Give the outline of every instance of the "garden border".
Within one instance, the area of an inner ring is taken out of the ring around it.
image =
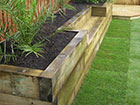
[[[47,67],[45,71],[32,69],[28,68],[13,66],[8,65],[0,64],[0,96],[2,97],[6,96],[4,97],[12,98],[13,100],[6,100],[5,98],[1,98],[0,101],[8,103],[7,102],[9,101],[9,103],[16,102],[16,99],[23,100],[24,100],[23,104],[19,104],[21,105],[25,105],[26,102],[27,104],[26,105],[37,105],[38,103],[41,105],[51,105],[51,103],[54,105],[71,105],[73,101],[73,100],[76,95],[84,77],[86,73],[87,73],[91,63],[101,43],[108,28],[109,24],[112,19],[112,4],[108,3],[106,3],[102,6],[106,7],[106,11],[104,11],[106,15],[107,16],[102,17],[98,17],[94,16],[94,17],[91,15],[93,10],[92,9],[94,8],[90,7],[82,11],[75,16],[67,22],[61,28],[65,26],[72,27],[74,31],[78,32],[77,34],[72,40],[63,50],[53,62]],[[94,24],[87,27],[90,30],[83,30],[81,27],[85,24],[86,24],[87,19],[91,19],[92,17],[93,21],[95,18]]]

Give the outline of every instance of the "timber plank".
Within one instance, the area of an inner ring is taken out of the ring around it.
[[[52,103],[46,102],[41,101],[27,98],[20,97],[12,95],[0,93],[0,105],[52,105]]]
[[[140,1],[138,0],[114,0],[114,2],[113,0],[114,4],[118,4],[131,5],[140,5]]]
[[[68,102],[72,95],[75,90],[75,86],[76,86],[82,74],[83,74],[85,69],[83,68],[85,67],[84,60],[84,56],[82,56],[80,60],[78,62],[76,66],[71,74],[69,78],[61,90],[58,95],[58,105],[67,105]]]
[[[132,20],[130,19],[140,18],[140,5],[118,5],[114,4],[113,7],[113,18],[121,19]]]
[[[78,13],[64,24],[65,25],[62,25],[59,29],[66,27],[70,27],[76,30],[76,29],[80,29],[83,25],[83,23],[84,25],[86,21],[90,18],[91,14],[91,8],[89,7],[82,10],[82,11]]]
[[[87,20],[86,25],[85,25],[80,29],[84,30],[88,30],[89,33],[92,31],[93,25],[95,28],[97,23],[99,19],[99,17],[96,17],[92,16],[91,18]],[[98,28],[96,28],[96,29],[97,29]]]
[[[11,73],[4,72],[0,72],[0,91],[1,93],[5,93],[19,96],[24,97],[36,99],[39,99],[39,89],[38,82],[38,78],[29,76],[22,75]]]
[[[43,71],[41,70],[36,69],[32,69],[28,68],[15,66],[3,64],[0,64],[0,72],[14,73],[21,74],[21,75],[34,76],[39,77],[40,75]]]

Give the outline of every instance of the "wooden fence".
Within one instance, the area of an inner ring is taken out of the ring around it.
[[[115,5],[116,4],[120,4],[133,5],[140,5],[140,0],[114,0]]]
[[[1,10],[0,11],[0,28],[4,23],[5,27],[4,31],[5,29],[5,32],[8,28],[10,31],[10,33],[12,33],[16,31],[16,26],[13,21],[12,19],[5,11]],[[37,9],[35,15],[36,18],[38,13],[39,15],[41,11],[41,9],[42,7],[47,8],[50,3],[51,3],[51,6],[52,4],[55,8],[57,5],[57,1],[59,0],[38,0]],[[27,3],[25,4],[30,5],[31,4],[31,0],[27,0]],[[0,37],[0,42],[4,39]],[[4,34],[0,32],[2,36],[3,34],[4,36]]]

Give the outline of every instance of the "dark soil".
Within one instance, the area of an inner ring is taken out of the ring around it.
[[[66,10],[66,12],[65,16],[62,16],[58,13],[56,13],[56,17],[53,22],[48,22],[50,23],[47,22],[43,25],[42,30],[46,32],[43,34],[49,34],[54,32],[55,31],[66,22],[76,14],[82,10],[82,9],[86,8],[87,5],[85,4],[70,4],[72,5],[77,9],[75,10]]]
[[[73,2],[78,3],[79,5],[79,3],[87,5],[103,5],[107,0],[106,1],[98,0],[98,4],[89,2],[90,1],[83,0],[79,0],[75,1],[73,0]]]
[[[21,56],[16,63],[12,63],[12,65],[22,66],[23,67],[27,67],[35,69],[39,69],[43,70],[46,69],[46,68],[56,57],[64,48],[71,40],[74,36],[75,36],[76,32],[63,32],[59,33],[56,33],[58,34],[48,39],[49,40],[45,42],[44,53],[40,54],[44,57],[40,57],[38,58],[34,55],[36,54],[31,54],[28,56],[27,57]]]
[[[54,36],[45,41],[44,52],[43,54],[42,52],[43,57],[41,57],[37,58],[34,54],[31,54],[26,57],[24,56],[20,56],[16,62],[11,62],[8,64],[13,65],[25,67],[27,67],[35,69],[39,69],[44,70],[56,57],[65,47],[71,40],[76,34],[76,32],[60,32],[62,33],[58,33]],[[72,4],[76,9],[76,11],[68,10],[66,10],[66,15],[64,16],[59,15],[61,14],[56,13],[56,17],[53,22],[54,23],[47,21],[46,22],[43,26],[39,32],[40,35],[46,37],[53,33],[62,25],[76,14],[82,10],[82,9],[86,8],[86,5],[80,4]]]

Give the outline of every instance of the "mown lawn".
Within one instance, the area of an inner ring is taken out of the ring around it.
[[[140,105],[140,19],[135,20],[131,21],[127,20],[121,20],[113,19],[107,33],[99,50],[97,54],[85,79],[75,100],[73,105]]]

